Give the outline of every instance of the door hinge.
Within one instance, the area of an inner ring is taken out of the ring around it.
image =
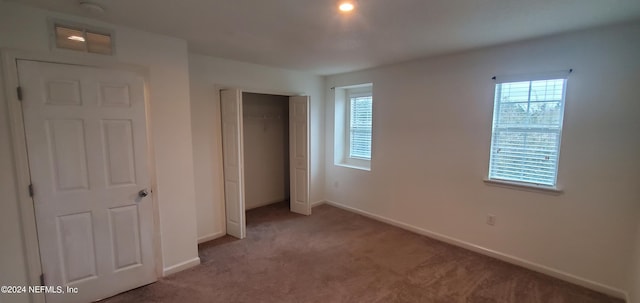
[[[40,276],[40,286],[45,286],[45,276],[43,272]]]
[[[22,89],[19,85],[16,89],[17,95],[18,100],[22,101],[23,97]]]
[[[28,188],[29,196],[32,197],[34,196],[34,189],[33,184],[29,184]]]

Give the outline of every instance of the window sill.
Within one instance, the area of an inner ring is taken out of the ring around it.
[[[528,191],[541,192],[558,195],[564,192],[562,189],[556,186],[549,186],[532,184],[513,181],[500,180],[492,179],[483,179],[484,182],[489,185],[496,186],[504,187],[513,189],[522,190]]]
[[[363,166],[351,164],[343,163],[335,163],[334,165],[347,168],[356,169],[366,171],[371,171],[371,170],[370,166]]]

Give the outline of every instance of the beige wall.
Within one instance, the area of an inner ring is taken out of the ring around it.
[[[638,222],[638,227],[635,242],[635,248],[633,258],[633,262],[630,268],[631,268],[630,286],[629,287],[630,299],[629,303],[640,303],[640,222]]]
[[[116,29],[117,54],[113,61],[143,66],[149,70],[150,114],[157,182],[163,269],[170,270],[198,260],[196,242],[224,235],[224,218],[218,88],[235,87],[269,93],[311,95],[311,202],[330,200],[539,265],[613,292],[629,291],[638,303],[639,255],[638,227],[640,168],[640,119],[640,86],[636,85],[640,75],[640,24],[606,28],[383,67],[365,71],[328,77],[325,87],[320,76],[187,53],[186,41],[0,1],[0,47],[50,54],[46,19],[52,17]],[[487,171],[492,109],[493,75],[552,71],[570,68],[575,70],[569,79],[559,178],[564,193],[558,196],[489,186],[481,182]],[[374,82],[374,124],[372,172],[368,172],[333,166],[333,108],[330,87]],[[6,101],[0,98],[0,230],[0,285],[26,285],[27,275]],[[490,227],[483,223],[488,212],[497,216],[497,226]],[[2,297],[2,302],[27,302],[24,296]],[[0,96],[13,92],[11,88],[2,90]]]
[[[226,87],[236,87],[247,91],[282,95],[297,94],[310,95],[310,159],[311,165],[310,196],[311,202],[324,201],[324,170],[325,166],[324,153],[324,104],[323,78],[311,74],[210,57],[190,53],[189,58],[190,86],[193,138],[193,147],[195,166],[195,178],[198,224],[198,236],[200,243],[225,234],[224,203],[222,184],[222,154],[219,97],[218,89]]]
[[[162,268],[170,271],[185,264],[193,265],[198,263],[193,178],[193,157],[191,135],[191,120],[189,102],[189,80],[187,46],[185,41],[98,22],[0,1],[0,47],[33,52],[37,54],[53,55],[57,53],[49,49],[48,18],[74,21],[115,30],[116,56],[112,58],[97,56],[72,55],[79,58],[96,58],[102,62],[133,64],[148,69],[151,131],[155,156],[155,165],[157,187],[154,194],[159,206],[160,235],[162,248]],[[27,281],[16,188],[14,163],[11,144],[6,99],[0,98],[0,190],[1,204],[0,221],[3,243],[0,247],[0,285],[25,285]],[[24,297],[12,296],[6,302],[23,302]]]
[[[564,277],[621,296],[628,286],[629,266],[636,235],[640,196],[638,189],[640,182],[640,86],[637,81],[640,77],[640,23],[592,30],[421,60],[328,77],[325,89],[327,94],[326,151],[326,196],[329,200],[425,231],[432,232],[490,253],[502,254]],[[565,191],[558,195],[491,186],[482,182],[487,174],[491,134],[494,83],[491,76],[564,70],[575,69],[568,81],[564,129],[559,166],[559,184]],[[333,159],[333,102],[329,87],[373,82],[374,114],[372,172],[335,166]],[[487,214],[496,214],[497,224],[492,227],[485,223]]]
[[[274,95],[247,93],[243,93],[243,126],[245,181],[245,210],[251,209],[272,203],[283,201],[289,197],[289,158],[288,97]]]

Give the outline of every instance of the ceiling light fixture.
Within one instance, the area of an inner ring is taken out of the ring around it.
[[[67,37],[67,39],[81,42],[85,42],[85,38],[84,37],[72,35],[72,36]]]
[[[339,8],[340,11],[345,12],[349,12],[353,10],[354,8],[354,4],[350,2],[344,2],[340,4],[338,8]]]
[[[79,3],[80,7],[89,12],[90,13],[98,15],[103,14],[105,11],[104,7],[96,3],[94,3],[90,1],[85,0],[81,0]]]

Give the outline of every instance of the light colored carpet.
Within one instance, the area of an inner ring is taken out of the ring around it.
[[[124,293],[104,301],[109,303],[128,302],[297,302],[430,302],[455,303],[459,302],[576,303],[618,302],[622,301],[537,273],[428,238],[326,205],[314,208],[313,215],[308,217],[289,213],[288,204],[280,203],[247,211],[247,238],[241,241],[228,236],[200,245],[201,265],[162,279],[156,283]]]

